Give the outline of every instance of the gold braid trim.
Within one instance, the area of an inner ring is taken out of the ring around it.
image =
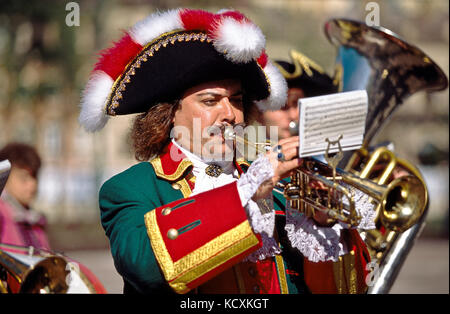
[[[350,251],[350,253],[343,256],[344,264],[344,269],[346,277],[348,292],[346,293],[352,294],[356,294],[357,292],[357,272],[355,268],[355,253],[354,251]]]
[[[248,222],[244,222],[236,227],[209,242],[202,247],[191,253],[176,263],[183,262],[175,268],[187,269],[184,274],[169,283],[174,290],[179,293],[185,293],[189,291],[187,284],[204,275],[227,262],[231,259],[244,252],[250,248],[258,244],[258,240],[251,230]]]
[[[243,158],[238,158],[237,160],[236,158],[236,163],[240,166],[244,165],[248,167],[250,166],[250,163]]]
[[[342,256],[339,256],[338,261],[334,262],[333,263],[333,271],[335,284],[337,292],[337,294],[342,294],[346,293],[346,288],[343,271],[343,265],[342,267],[343,261]]]
[[[194,251],[174,262],[166,248],[157,223],[155,209],[144,215],[148,235],[156,258],[166,279],[171,287],[178,293],[185,293],[189,291],[187,284],[202,276],[252,247],[258,244],[258,240],[253,233],[248,221],[243,222],[237,226],[213,239]]]
[[[185,198],[189,197],[192,192],[191,188],[190,188],[189,184],[186,179],[187,178],[184,178],[176,183],[180,184],[181,188],[180,190]]]
[[[157,176],[157,177],[170,181],[177,181],[184,173],[187,169],[189,167],[193,165],[191,161],[186,158],[181,161],[177,168],[175,172],[171,174],[166,174],[163,169],[160,157],[159,156],[154,158],[150,161],[150,162],[154,169]]]
[[[152,210],[144,215],[144,218],[147,230],[147,233],[150,239],[154,254],[163,272],[165,278],[168,279],[174,272],[174,264],[165,246],[156,218],[156,210]]]
[[[281,294],[288,294],[288,288],[286,276],[286,273],[282,256],[280,255],[276,255],[275,258],[276,263],[277,267],[279,282],[280,282],[280,286]]]
[[[355,252],[352,250],[347,254],[340,256],[338,261],[333,263],[333,267],[334,277],[335,282],[338,295],[339,294],[354,294],[358,293],[357,284],[357,272],[355,268]]]
[[[324,73],[324,69],[312,60],[301,53],[295,50],[290,50],[290,56],[292,61],[295,67],[294,72],[291,73],[287,71],[281,66],[277,64],[276,65],[282,74],[286,79],[292,79],[300,77],[304,71],[310,77],[314,76],[311,68],[322,74]]]

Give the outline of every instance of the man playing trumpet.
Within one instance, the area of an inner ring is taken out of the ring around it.
[[[250,165],[245,161],[223,157],[232,152],[234,144],[224,139],[221,128],[231,128],[249,121],[251,111],[255,106],[261,111],[278,109],[286,103],[287,86],[283,78],[264,52],[265,40],[260,29],[239,12],[223,10],[216,14],[200,10],[180,9],[152,15],[137,24],[113,47],[105,51],[91,76],[83,96],[80,123],[92,132],[103,127],[109,115],[139,113],[132,128],[132,137],[136,158],[141,162],[107,181],[100,190],[101,222],[109,239],[116,268],[124,280],[124,292],[159,293],[163,291],[181,293],[278,293],[341,292],[335,285],[334,291],[314,291],[308,284],[303,269],[303,248],[291,242],[325,235],[326,241],[307,250],[322,249],[318,263],[336,262],[345,254],[352,252],[351,281],[347,292],[361,292],[365,291],[364,272],[364,244],[354,234],[337,231],[328,239],[329,226],[310,229],[318,234],[297,235],[285,228],[286,212],[283,200],[272,197],[272,190],[276,183],[301,164],[298,154],[298,137],[289,137],[281,140],[266,153],[262,154]],[[333,272],[329,278],[319,280],[334,281]]]

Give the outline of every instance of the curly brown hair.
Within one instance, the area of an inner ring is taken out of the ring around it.
[[[132,140],[135,153],[135,158],[139,161],[146,161],[153,157],[162,153],[165,146],[167,146],[170,141],[169,133],[173,126],[173,118],[179,106],[179,100],[172,102],[166,102],[157,104],[151,107],[148,111],[137,116],[134,121],[131,132],[131,140]]]
[[[170,133],[173,126],[173,118],[180,105],[180,100],[174,100],[176,101],[160,103],[151,107],[148,111],[137,116],[134,121],[131,131],[130,138],[131,138],[135,154],[135,158],[139,161],[147,161],[153,157],[162,154],[167,145],[170,143]],[[247,124],[253,121],[256,116],[257,107],[253,102],[244,100],[244,117]]]

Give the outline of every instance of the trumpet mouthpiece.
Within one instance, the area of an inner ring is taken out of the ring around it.
[[[290,121],[289,126],[289,131],[292,136],[298,135],[299,134],[299,130],[298,123],[297,121]]]
[[[231,140],[235,139],[236,134],[232,127],[225,127],[223,132],[223,136],[225,140]]]

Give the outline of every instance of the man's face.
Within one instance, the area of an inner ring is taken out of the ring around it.
[[[279,110],[273,111],[267,111],[263,113],[263,123],[267,128],[268,131],[270,126],[277,126],[280,139],[286,138],[292,135],[291,134],[289,128],[289,124],[292,120],[298,123],[299,115],[299,110],[297,100],[304,97],[304,93],[302,89],[298,88],[290,88],[288,91],[288,97],[287,101],[286,106]]]
[[[225,154],[229,154],[233,152],[233,148],[229,141],[225,141],[222,135],[219,131],[219,126],[231,126],[244,122],[243,103],[243,95],[240,80],[226,80],[203,83],[187,90],[182,96],[179,109],[176,112],[174,118],[174,138],[183,147],[206,159],[222,159]]]
[[[38,182],[36,178],[32,176],[30,172],[26,169],[15,166],[12,165],[10,174],[8,178],[7,183],[5,187],[6,191],[16,199],[19,203],[28,208],[35,197],[37,192]]]

